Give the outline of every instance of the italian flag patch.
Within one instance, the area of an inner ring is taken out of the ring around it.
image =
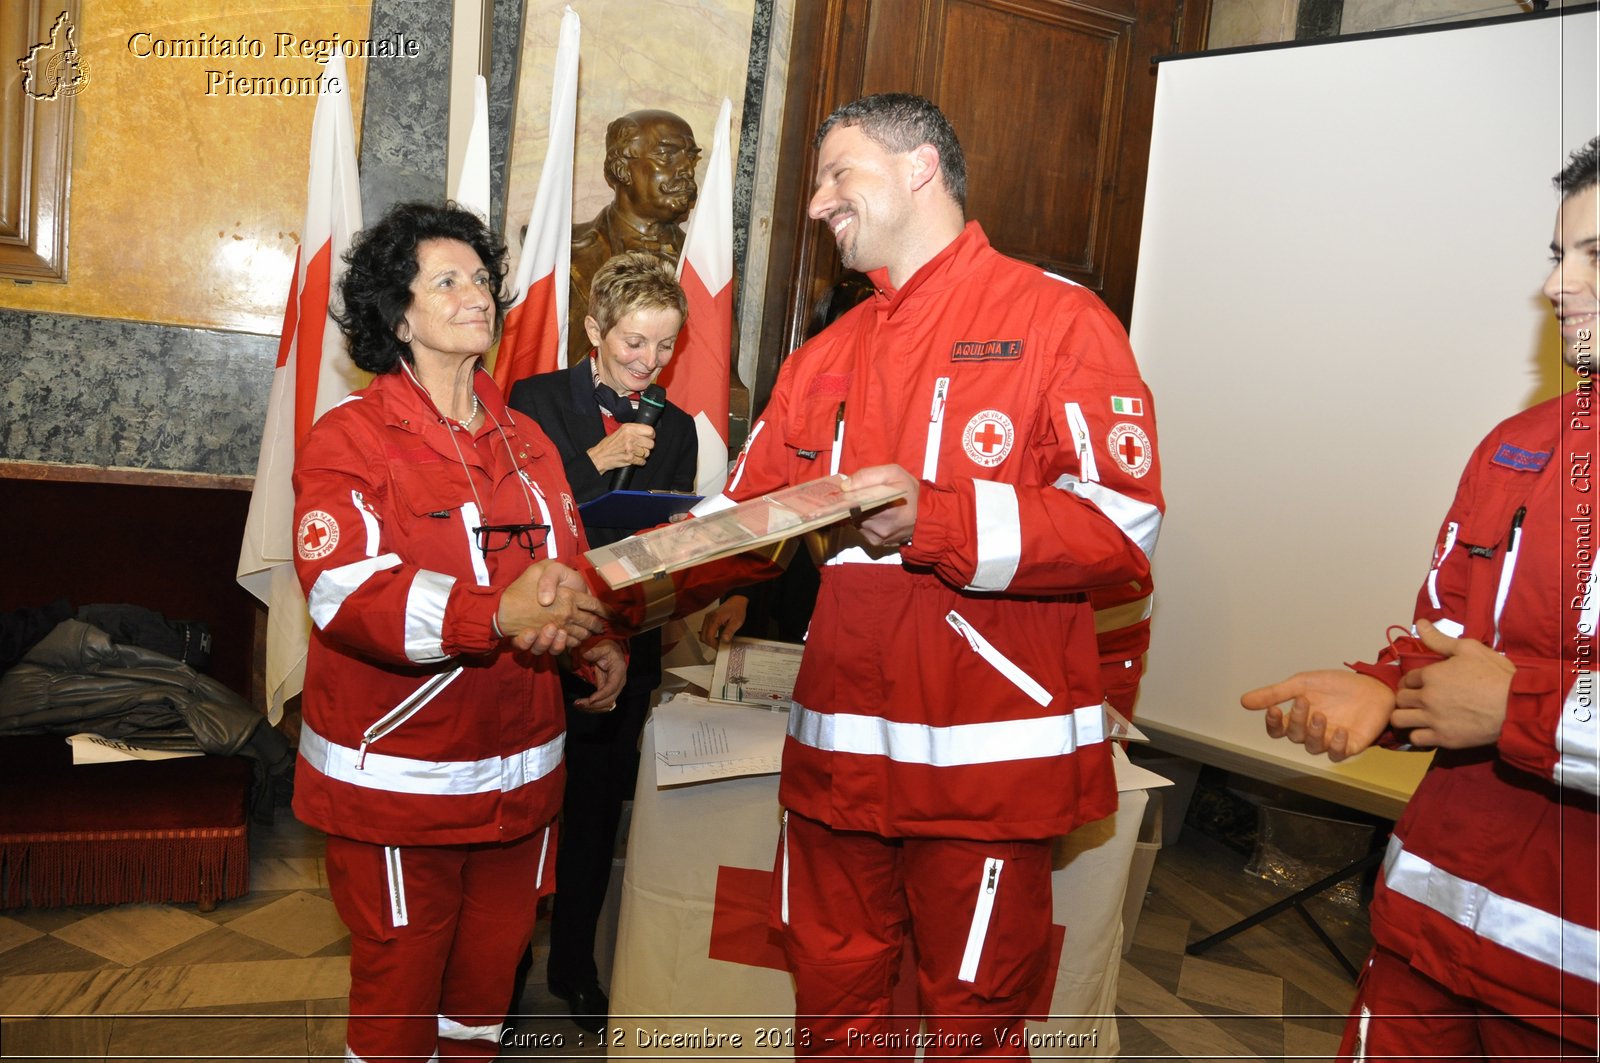
[[[1117,414],[1131,416],[1143,416],[1144,408],[1142,399],[1137,397],[1131,397],[1111,396],[1111,410]]]

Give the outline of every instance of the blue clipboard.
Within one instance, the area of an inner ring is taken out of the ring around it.
[[[607,493],[582,504],[577,509],[586,529],[600,528],[633,531],[654,527],[668,522],[672,516],[686,511],[701,500],[702,496],[686,493],[658,491],[621,490]]]

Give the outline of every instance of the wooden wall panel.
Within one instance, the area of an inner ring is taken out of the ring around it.
[[[970,175],[968,215],[981,221],[993,244],[1005,253],[1049,268],[1098,290],[1103,287],[1106,252],[1110,234],[1110,187],[1122,131],[1124,85],[1128,72],[1131,18],[1060,4],[1042,4],[1030,11],[982,2],[948,3],[938,32],[942,54],[932,94],[960,132]],[[1026,92],[996,92],[996,83],[1025,83]],[[1030,72],[1024,80],[1013,76],[1018,70]]]
[[[968,216],[979,220],[997,248],[1091,286],[1126,324],[1131,313],[1155,81],[1153,57],[1203,48],[1210,0],[819,0],[797,6],[762,333],[752,397],[756,414],[764,404],[782,360],[800,343],[810,308],[841,272],[832,239],[804,213],[816,164],[811,139],[821,120],[837,106],[870,92],[907,91],[927,95],[946,111],[956,127],[968,160]]]
[[[36,0],[11,0],[0,6],[0,62],[10,67],[0,79],[0,219],[0,277],[31,281],[66,281],[68,203],[70,192],[74,90],[57,84],[58,79],[71,79],[75,68],[61,56],[67,41],[35,57],[34,80],[29,81],[21,63],[38,43],[51,41],[52,27],[63,11],[74,30],[77,24],[77,0],[63,4]],[[39,99],[24,91],[25,81],[35,95],[49,92],[53,98]],[[48,64],[53,57],[60,66]]]

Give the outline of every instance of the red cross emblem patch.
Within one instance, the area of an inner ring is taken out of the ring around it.
[[[968,457],[981,467],[993,467],[999,465],[1010,453],[1014,439],[1014,429],[1011,421],[1007,415],[997,410],[985,410],[976,414],[968,421],[963,434],[963,446]]]
[[[333,516],[324,511],[312,510],[302,516],[296,532],[296,551],[303,560],[315,560],[330,554],[339,542],[339,528]]]
[[[1108,438],[1108,445],[1114,459],[1123,470],[1133,477],[1140,478],[1150,471],[1153,461],[1153,451],[1148,436],[1142,428],[1130,422],[1120,422],[1111,428]]]

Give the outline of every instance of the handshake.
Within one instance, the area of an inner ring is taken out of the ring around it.
[[[529,567],[503,592],[496,618],[499,630],[511,639],[516,649],[537,655],[563,653],[604,632],[612,611],[590,593],[588,584],[576,570],[548,558]],[[581,656],[595,673],[596,694],[575,703],[578,708],[594,711],[609,711],[625,677],[626,659],[615,641],[602,641],[586,649]]]

